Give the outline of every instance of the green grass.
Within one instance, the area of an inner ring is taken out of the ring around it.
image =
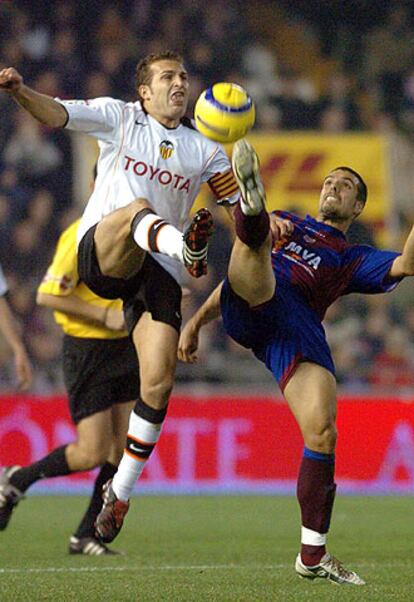
[[[158,601],[247,601],[315,602],[334,601],[414,601],[414,564],[412,557],[414,536],[413,499],[401,497],[367,498],[337,498],[328,548],[350,567],[355,569],[369,582],[366,587],[337,586],[322,580],[307,582],[296,577],[293,568],[299,537],[299,514],[294,498],[278,497],[147,497],[134,499],[123,530],[112,546],[125,552],[124,556],[98,558],[67,555],[68,538],[84,509],[86,497],[29,497],[18,508],[7,530],[0,534],[0,602],[41,601],[135,602]]]

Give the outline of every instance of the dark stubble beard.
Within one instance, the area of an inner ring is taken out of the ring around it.
[[[340,223],[347,221],[347,219],[343,217],[337,209],[329,207],[325,208],[322,208],[320,212],[323,221],[329,221],[333,222]]]

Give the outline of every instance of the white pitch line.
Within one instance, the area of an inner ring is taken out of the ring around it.
[[[292,566],[290,562],[289,564],[269,565],[260,565],[256,566],[248,565],[177,565],[145,566],[114,567],[110,566],[104,567],[62,567],[30,568],[23,569],[14,568],[0,568],[0,574],[31,573],[56,573],[97,572],[116,571],[120,572],[127,571],[151,571],[200,570],[225,570],[230,569],[243,570],[248,569],[267,570],[284,569]]]
[[[181,571],[190,570],[194,571],[215,570],[278,570],[293,569],[293,563],[284,563],[286,564],[262,565],[240,565],[230,564],[208,565],[163,565],[135,566],[135,565],[120,567],[113,566],[101,567],[57,567],[35,568],[0,568],[0,575],[13,574],[44,573],[87,573],[115,571],[119,572],[132,571]],[[362,562],[356,563],[356,568],[391,568],[408,566],[406,561],[384,563]]]

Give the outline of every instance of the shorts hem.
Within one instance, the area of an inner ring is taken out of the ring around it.
[[[292,377],[296,371],[300,363],[311,363],[320,366],[330,372],[336,379],[336,375],[334,370],[322,363],[310,358],[305,357],[300,354],[298,354],[292,361],[282,376],[279,382],[279,386],[282,392],[283,393],[287,385]]]

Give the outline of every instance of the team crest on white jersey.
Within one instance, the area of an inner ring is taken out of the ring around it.
[[[164,159],[168,159],[172,155],[174,151],[174,147],[173,143],[168,140],[164,140],[160,143],[159,147],[161,156]]]

